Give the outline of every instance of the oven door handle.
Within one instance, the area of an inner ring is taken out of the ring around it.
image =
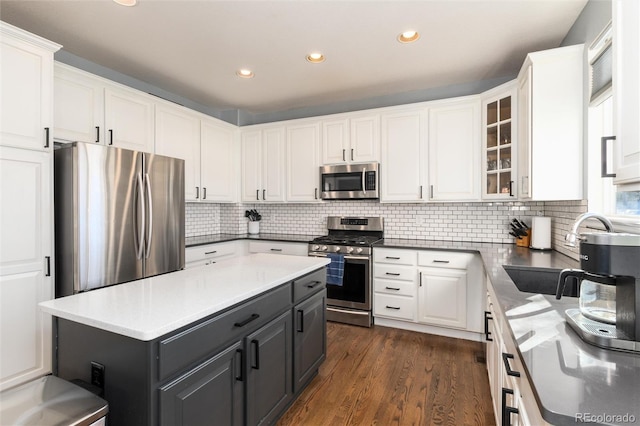
[[[370,258],[367,256],[351,256],[345,255],[344,258],[346,260],[367,260]],[[313,257],[327,257],[327,255],[326,254],[318,253],[309,253],[308,256]]]

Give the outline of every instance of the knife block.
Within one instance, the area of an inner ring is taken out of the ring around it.
[[[519,246],[524,247],[528,247],[530,246],[531,236],[531,229],[526,230],[527,235],[521,238],[517,239],[516,240],[516,245]]]

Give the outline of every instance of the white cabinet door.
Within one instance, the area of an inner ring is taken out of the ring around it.
[[[114,86],[106,86],[105,91],[105,113],[106,143],[117,147],[139,151],[154,153],[154,100],[143,93]]]
[[[201,201],[224,202],[236,202],[238,174],[236,164],[237,158],[236,130],[212,120],[201,119],[201,128],[200,167],[202,192]]]
[[[156,153],[158,154],[185,160],[185,201],[198,201],[202,196],[202,190],[200,182],[200,120],[196,115],[181,107],[171,105],[159,104],[156,107],[156,118],[155,122],[156,132]]]
[[[284,127],[269,128],[262,131],[262,152],[261,201],[280,202],[285,200],[285,133]]]
[[[287,127],[287,180],[287,201],[300,202],[315,202],[319,201],[319,179],[320,123],[312,123]]]
[[[349,148],[349,119],[342,119],[340,120],[323,121],[322,126],[322,163],[326,165],[331,164],[344,164],[348,162],[350,153]]]
[[[262,188],[262,134],[261,130],[249,131],[243,131],[241,135],[241,174],[242,172],[241,199],[244,202],[259,202]]]
[[[451,200],[462,201],[472,201],[480,199],[480,174],[479,170],[480,148],[480,100],[476,97],[464,100],[434,104],[429,110],[429,164],[430,200],[439,201]]]
[[[51,372],[51,317],[39,311],[37,303],[54,298],[53,284],[52,231],[52,158],[51,153],[4,147],[0,147],[0,236],[0,323],[0,333],[2,340],[0,347],[0,390],[16,385]]]
[[[52,151],[52,143],[53,77],[53,52],[58,50],[60,46],[0,21],[0,145],[39,150]]]
[[[381,167],[381,202],[396,202],[400,201],[409,202],[424,201],[426,192],[426,110],[415,110],[398,113],[382,115]]]
[[[57,141],[67,141],[72,142],[77,141],[91,143],[105,143],[104,120],[104,83],[91,75],[59,63],[55,63],[54,74],[54,121],[55,125],[53,135]]]
[[[518,158],[518,186],[517,190],[520,198],[531,198],[531,146],[532,138],[531,113],[532,69],[529,65],[521,74],[518,85],[518,150],[517,154]]]
[[[467,291],[467,273],[463,270],[458,270],[437,268],[419,268],[418,304],[418,321],[422,323],[466,329],[467,321],[466,315],[467,307],[466,295]]]
[[[624,184],[640,182],[640,77],[640,28],[638,24],[640,20],[640,2],[616,0],[613,3],[613,49],[614,63],[613,67],[614,123],[616,135],[615,148],[615,184]]]
[[[350,147],[349,158],[351,162],[359,163],[364,162],[375,162],[379,161],[380,134],[380,116],[377,114],[350,119]]]

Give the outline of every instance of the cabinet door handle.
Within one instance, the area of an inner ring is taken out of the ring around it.
[[[196,197],[194,198],[199,199],[199,187],[196,186]]]
[[[351,161],[355,160],[354,159],[354,149],[351,149]]]
[[[616,173],[609,173],[608,169],[607,154],[607,141],[616,141],[616,136],[610,136],[606,137],[602,137],[601,140],[601,177],[616,177]]]
[[[400,257],[386,256],[385,257],[386,259],[395,260],[400,260]]]
[[[95,126],[96,132],[96,141],[94,142],[99,143],[100,141],[100,126]]]
[[[263,200],[266,200],[266,191],[264,188],[263,191],[262,196]]]
[[[484,332],[486,341],[493,341],[493,340],[490,336],[492,335],[491,334],[489,330],[489,320],[493,320],[493,318],[490,311],[485,311],[484,314],[484,327],[485,331]]]
[[[206,198],[206,187],[203,187],[203,200],[207,199]]]
[[[276,248],[271,248],[270,251],[275,252],[282,252],[282,249]]]
[[[424,186],[420,185],[420,194],[419,198],[422,199],[423,197],[423,187]]]
[[[297,310],[297,332],[304,332],[304,311],[302,310]]]
[[[419,272],[419,287],[422,287],[422,272]]]
[[[400,291],[400,288],[398,288],[386,286],[385,289],[397,291]]]
[[[113,145],[113,129],[110,129],[108,130],[109,134],[109,145]]]
[[[234,326],[237,327],[243,327],[250,323],[251,322],[259,318],[261,316],[258,314],[253,313],[249,318],[248,318],[242,321],[234,323]]]
[[[510,362],[509,364],[509,359],[514,359],[514,355],[509,353],[502,353],[502,357],[505,368],[507,375],[516,377],[520,377],[521,376],[520,372],[511,369]]]
[[[430,198],[433,199],[434,197],[434,186],[432,185],[430,185]]]
[[[306,285],[307,288],[312,289],[323,283],[322,281],[314,281],[311,283]]]
[[[384,274],[391,276],[399,276],[402,274],[398,273],[393,273],[387,272]]]
[[[50,256],[45,256],[45,276],[47,277],[51,276],[51,267]]]
[[[510,389],[506,388],[502,388],[502,426],[511,426],[511,414],[518,414],[519,412],[518,408],[511,407],[507,405],[507,395],[513,395],[514,391]]]
[[[346,161],[345,152],[347,150],[343,149],[342,152],[342,157],[343,161]]]
[[[50,144],[49,140],[50,138],[50,130],[49,126],[44,128],[45,132],[45,141],[44,146],[45,148],[49,148]]]
[[[435,259],[431,262],[436,263],[447,264],[451,262],[448,260],[441,260]]]
[[[258,369],[260,368],[259,355],[259,341],[255,339],[251,341],[251,344],[254,350],[254,357],[255,363],[250,366],[254,369]]]
[[[260,200],[259,195],[259,189],[257,189],[256,192],[256,200],[258,201]]]
[[[244,353],[242,349],[237,349],[236,352],[236,371],[238,371],[238,374],[236,374],[235,379],[238,381],[244,381],[243,374],[244,357]],[[237,359],[239,356],[239,362]]]
[[[396,310],[400,310],[400,307],[388,306],[387,304],[386,308],[389,309]]]
[[[217,253],[217,250],[213,250],[213,251],[206,252],[203,254],[208,255]]]
[[[315,188],[314,191],[314,197],[317,201],[318,197],[317,192],[318,192],[318,188]]]
[[[513,197],[513,185],[514,181],[510,181],[509,186],[509,196]]]

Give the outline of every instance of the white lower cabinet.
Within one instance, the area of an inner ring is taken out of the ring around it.
[[[229,259],[238,256],[244,255],[246,251],[246,243],[242,240],[238,240],[234,241],[231,241],[195,246],[185,248],[185,268],[213,264],[221,260]]]
[[[476,334],[481,332],[481,317],[484,289],[484,280],[479,257],[471,253],[431,250],[412,250],[389,248],[374,248],[373,262],[374,289],[374,317],[400,321],[392,325],[402,328],[407,327],[416,331],[434,332],[433,328],[424,328],[425,326],[434,327],[444,334],[448,333],[444,328],[460,331],[464,334],[449,333],[457,337],[477,338]],[[412,327],[401,321],[406,321],[416,324]]]
[[[249,241],[248,248],[249,253],[266,253],[290,255],[307,256],[308,254],[308,244],[306,243],[285,242],[273,241]]]

